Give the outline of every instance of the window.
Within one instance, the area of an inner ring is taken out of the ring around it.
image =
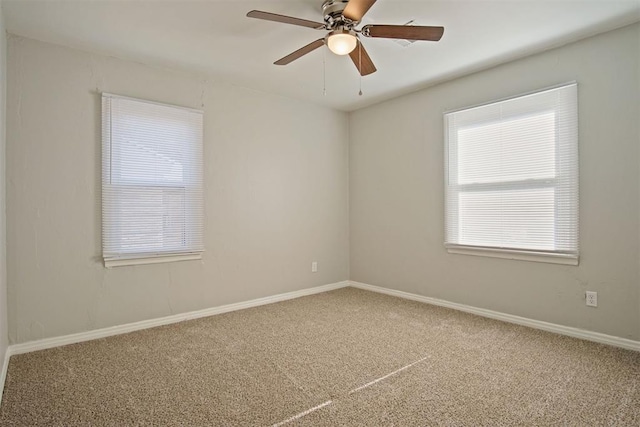
[[[160,262],[200,258],[203,250],[203,188],[202,184],[203,116],[200,111],[107,94],[102,95],[102,226],[103,256],[107,267],[122,265]]]
[[[446,210],[446,246],[450,252],[560,263],[578,265],[578,162],[577,87],[575,83],[511,99],[445,114],[446,174],[445,184]]]

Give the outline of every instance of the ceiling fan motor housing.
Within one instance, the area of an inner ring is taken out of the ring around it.
[[[322,10],[325,22],[328,30],[334,30],[340,28],[345,28],[350,29],[358,23],[345,18],[342,14],[349,0],[328,0],[323,3]]]

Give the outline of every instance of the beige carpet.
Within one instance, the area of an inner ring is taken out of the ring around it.
[[[450,310],[350,288],[299,299],[120,336],[12,357],[0,412],[0,426],[73,425],[117,426],[136,425],[372,425],[419,426],[576,425],[640,425],[640,354],[496,321]]]

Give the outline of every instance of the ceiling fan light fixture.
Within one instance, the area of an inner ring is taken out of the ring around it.
[[[361,41],[361,37],[391,39],[400,40],[407,44],[417,41],[439,41],[444,33],[444,26],[434,26],[369,24],[357,29],[363,17],[378,0],[324,0],[322,7],[324,22],[319,22],[257,10],[253,10],[247,13],[246,17],[292,25],[329,32],[316,40],[274,62],[275,65],[286,65],[326,45],[335,55],[349,55],[361,76],[365,76],[376,72],[376,68]]]
[[[328,47],[331,51],[337,55],[346,55],[352,52],[356,48],[358,41],[354,31],[344,30],[335,30],[328,34],[326,40]]]

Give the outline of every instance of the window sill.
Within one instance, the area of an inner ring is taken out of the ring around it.
[[[105,258],[104,263],[106,268],[135,265],[139,265],[163,263],[183,261],[196,260],[202,259],[202,253],[190,253],[186,254],[151,255],[111,258]]]
[[[449,253],[458,254],[508,259],[536,262],[550,263],[575,266],[579,265],[579,259],[578,255],[559,254],[529,251],[523,251],[504,249],[486,248],[451,245],[445,245]]]

